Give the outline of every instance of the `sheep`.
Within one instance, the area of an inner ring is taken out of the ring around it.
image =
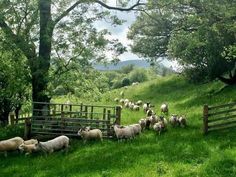
[[[158,121],[158,117],[157,116],[153,114],[154,115],[151,115],[149,119],[150,121],[150,126],[153,127],[155,123],[159,122]]]
[[[129,102],[126,102],[124,105],[125,108],[129,108]]]
[[[140,118],[139,123],[143,132],[144,128],[145,130],[146,124],[146,120],[145,119],[141,119]]]
[[[46,153],[51,153],[57,150],[59,150],[65,148],[66,150],[66,152],[69,146],[69,138],[66,136],[62,135],[62,136],[57,137],[51,140],[44,142],[40,142],[37,144],[36,145],[36,151],[42,151]]]
[[[20,145],[18,149],[22,152],[25,151],[26,153],[26,155],[31,154],[33,152],[37,151],[36,144],[38,143],[34,144],[24,144],[24,143]]]
[[[161,132],[165,129],[164,123],[163,125],[163,122],[157,122],[159,123],[155,123],[153,127],[154,130],[158,133],[159,133],[160,136]]]
[[[149,129],[150,127],[151,122],[150,117],[147,117],[145,120],[145,129]]]
[[[148,102],[143,105],[143,109],[146,114],[147,110],[149,110],[150,106],[150,102]]]
[[[186,127],[187,123],[186,125],[186,116],[181,116],[178,118],[178,122],[181,127]]]
[[[130,139],[134,138],[134,131],[132,127],[127,126],[123,128],[121,128],[117,125],[114,125],[114,129],[116,137],[117,137],[118,141],[124,139],[122,138],[126,139]]]
[[[5,156],[7,156],[7,151],[11,151],[18,150],[18,147],[25,141],[20,137],[16,137],[9,139],[0,141],[0,151],[4,152]]]
[[[140,106],[136,105],[134,105],[133,108],[134,111],[139,111],[140,110]]]
[[[136,103],[136,105],[142,106],[140,105],[142,105],[142,101],[140,100],[139,99]]]
[[[163,123],[166,128],[168,123],[165,117],[164,119],[164,116],[160,116],[159,121],[163,122]]]
[[[124,99],[124,104],[129,103],[129,99]]]
[[[170,124],[174,127],[178,125],[179,125],[179,123],[177,115],[172,115],[169,120]]]
[[[28,145],[33,144],[37,144],[38,142],[38,140],[36,139],[29,139],[31,140],[27,140],[23,142],[23,144]]]
[[[90,128],[88,129],[89,128],[85,129],[87,128],[83,128],[79,130],[77,134],[79,135],[77,136],[81,136],[85,144],[87,141],[88,140],[98,140],[103,141],[102,132],[100,129],[96,129],[90,130]]]
[[[120,99],[120,104],[124,105],[122,104],[124,104],[124,99]]]
[[[114,101],[118,103],[119,102],[119,98],[115,98]]]
[[[141,132],[142,128],[141,128],[140,124],[131,124],[133,125],[129,125],[129,127],[133,128],[134,134],[134,135],[138,135],[142,133]]]
[[[133,81],[132,86],[135,86],[139,84],[139,82],[134,82]]]
[[[133,110],[134,104],[133,102],[129,102],[129,107],[132,111]]]
[[[154,111],[150,109],[148,109],[146,113],[146,116],[149,117],[153,115],[154,113]]]
[[[162,113],[164,113],[168,114],[169,108],[168,109],[168,104],[164,103],[163,103],[160,108]]]

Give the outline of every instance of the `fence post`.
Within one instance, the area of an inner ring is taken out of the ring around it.
[[[15,123],[15,117],[14,113],[10,113],[10,125],[14,125]]]
[[[25,139],[29,139],[31,136],[31,122],[30,118],[26,118],[25,120],[25,124],[24,137]]]
[[[116,106],[116,119],[115,124],[116,124],[120,125],[121,117],[121,106]]]
[[[203,133],[206,134],[207,134],[208,130],[208,113],[209,109],[208,105],[204,105],[203,112]]]
[[[62,130],[63,129],[65,128],[65,114],[63,104],[61,106],[61,133],[63,133]]]
[[[108,120],[107,129],[107,135],[108,137],[111,136],[111,129],[110,131],[111,127],[111,124],[110,126],[111,122],[110,119],[111,121],[111,111],[110,110],[106,111],[108,112],[107,115],[107,122]]]

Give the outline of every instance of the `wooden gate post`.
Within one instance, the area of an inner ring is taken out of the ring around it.
[[[208,105],[204,105],[203,112],[203,133],[206,134],[207,134],[208,130],[208,113],[209,109]]]
[[[24,139],[29,139],[31,136],[31,122],[30,118],[26,118],[25,121],[25,126],[24,135]]]
[[[14,125],[15,123],[15,117],[14,113],[10,113],[10,125]]]
[[[115,124],[116,124],[120,125],[121,117],[121,106],[116,106],[116,119]]]

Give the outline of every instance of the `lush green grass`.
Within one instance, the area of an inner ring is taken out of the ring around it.
[[[204,104],[214,105],[236,101],[235,92],[235,87],[227,87],[220,91],[225,86],[218,82],[200,85],[193,85],[188,83],[183,79],[175,76],[173,77],[163,78],[151,81],[125,90],[125,97],[134,100],[143,99],[141,100],[150,101],[155,105],[155,111],[160,114],[159,106],[164,102],[169,102],[170,114],[174,113],[179,114],[186,114],[188,118],[188,127],[184,129],[168,127],[168,131],[158,137],[152,130],[147,130],[141,135],[134,140],[123,142],[118,142],[114,140],[106,140],[102,143],[98,142],[90,142],[84,145],[81,140],[72,139],[71,143],[71,147],[68,153],[62,152],[56,152],[47,156],[43,154],[34,154],[30,156],[26,156],[15,153],[12,153],[6,158],[0,153],[0,172],[1,176],[83,176],[115,176],[120,177],[126,176],[130,177],[153,176],[199,176],[206,177],[210,176],[214,177],[223,176],[232,177],[236,176],[236,142],[235,129],[218,132],[213,132],[204,137],[201,130],[202,126],[202,108]],[[142,111],[134,112],[124,109],[122,112],[122,123],[127,124],[136,122],[145,115]],[[103,99],[98,104],[114,105],[113,99],[119,95],[121,89],[110,92],[104,95]],[[3,138],[15,135],[22,135],[19,129],[12,131],[1,131],[0,137]]]

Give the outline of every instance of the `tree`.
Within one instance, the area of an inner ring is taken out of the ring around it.
[[[75,16],[78,23],[86,17],[86,12],[88,12],[90,7],[95,14],[92,18],[86,18],[91,21],[101,18],[106,14],[99,12],[99,5],[108,9],[115,10],[128,11],[133,9],[138,6],[143,5],[139,0],[135,4],[128,8],[112,7],[102,1],[96,0],[81,0],[52,2],[51,0],[26,0],[22,1],[16,0],[14,1],[1,1],[0,6],[0,27],[6,37],[20,49],[27,59],[30,67],[32,88],[32,95],[33,101],[49,102],[50,98],[47,94],[47,90],[49,79],[49,70],[51,62],[52,46],[55,34],[54,32],[61,27],[70,30],[70,20],[65,18],[71,15]],[[77,31],[77,33],[83,33],[84,37],[87,37],[86,31],[83,31],[83,26],[81,26],[81,31]],[[85,45],[84,48],[80,48],[81,52],[87,52]]]
[[[150,0],[148,2],[148,11],[143,11],[132,26],[129,34],[129,38],[133,39],[134,43],[132,47],[133,52],[137,53],[142,56],[146,57],[150,60],[156,60],[160,57],[167,56],[173,60],[177,60],[180,65],[182,65],[184,71],[188,78],[196,81],[211,80],[217,78],[228,84],[236,84],[236,65],[235,54],[236,36],[235,19],[236,1],[218,0],[202,1],[194,0],[188,1],[190,0],[177,1],[171,0],[167,1],[163,0],[158,1]]]

